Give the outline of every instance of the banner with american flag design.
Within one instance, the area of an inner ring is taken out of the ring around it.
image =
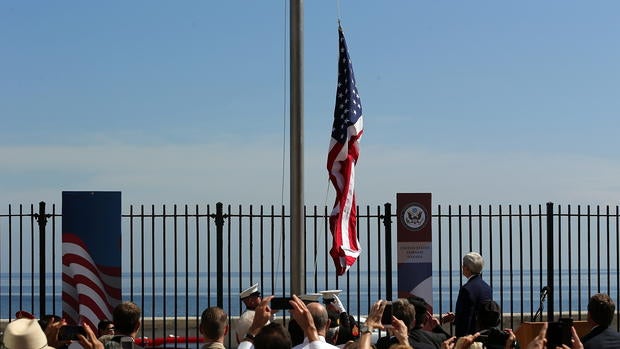
[[[357,237],[356,220],[355,181],[355,167],[359,154],[359,140],[363,132],[363,124],[362,109],[350,58],[343,31],[339,24],[339,47],[338,80],[334,117],[327,163],[329,177],[336,191],[336,199],[330,218],[330,228],[333,239],[333,243],[330,254],[334,260],[337,274],[342,276],[356,260],[360,252],[359,242]]]
[[[94,329],[102,318],[112,320],[112,310],[121,300],[121,192],[62,192],[62,290],[63,318],[76,324],[87,323]]]

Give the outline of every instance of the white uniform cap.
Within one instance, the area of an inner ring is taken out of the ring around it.
[[[314,302],[318,302],[318,299],[323,295],[320,293],[309,293],[301,295],[298,297],[303,300],[306,303]]]
[[[259,286],[259,284],[257,283],[244,290],[240,293],[240,299],[242,300],[249,297],[253,295],[260,295]]]
[[[325,290],[319,292],[322,294],[324,302],[327,303],[328,303],[334,300],[336,298],[334,297],[338,295],[343,291],[341,290]]]

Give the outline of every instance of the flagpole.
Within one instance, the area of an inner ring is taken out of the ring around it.
[[[290,204],[291,208],[290,219],[290,289],[292,294],[300,295],[305,292],[305,275],[302,260],[305,248],[303,210],[304,202],[303,189],[304,185],[303,170],[303,63],[303,0],[291,0],[290,5],[290,134]]]

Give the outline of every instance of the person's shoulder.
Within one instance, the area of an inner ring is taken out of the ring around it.
[[[620,333],[609,327],[605,328],[598,327],[593,329],[590,333],[587,334],[581,339],[585,349],[590,349],[615,348],[620,348]]]
[[[241,314],[239,318],[239,320],[248,321],[252,322],[255,312],[252,310],[247,310]]]
[[[603,332],[607,337],[612,338],[616,341],[620,341],[620,333],[612,328],[611,327],[607,327]],[[620,344],[620,342],[617,343]]]
[[[206,344],[201,347],[201,349],[226,349],[226,347],[224,345],[224,344],[217,342],[211,342],[213,343]]]
[[[418,327],[419,328],[414,328],[410,330],[409,331],[409,337],[410,337],[417,340],[423,336],[425,334],[421,331],[425,331],[423,329]]]
[[[104,348],[107,349],[121,349],[121,345],[120,342],[116,342],[116,341],[109,340],[104,344]]]
[[[483,279],[481,275],[476,276],[472,277],[471,282],[466,283],[466,288],[480,290],[492,290],[491,286]]]
[[[419,335],[420,337],[431,341],[434,343],[440,343],[449,338],[450,336],[442,327],[438,325],[431,331],[423,329],[420,329]]]
[[[474,275],[470,278],[471,284],[482,285],[488,285],[488,284],[484,279],[481,273],[476,275]]]

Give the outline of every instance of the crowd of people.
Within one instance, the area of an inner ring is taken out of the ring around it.
[[[257,283],[240,293],[240,297],[246,308],[234,325],[234,337],[239,349],[465,349],[501,349],[522,348],[533,349],[552,348],[595,349],[620,348],[620,334],[611,327],[615,312],[615,304],[609,295],[598,293],[589,298],[587,320],[591,330],[580,338],[574,327],[568,328],[570,335],[558,343],[547,334],[555,327],[545,322],[536,337],[528,343],[519,343],[513,330],[499,328],[502,314],[500,307],[492,298],[492,289],[482,278],[483,260],[480,254],[472,252],[463,256],[461,273],[468,279],[460,288],[454,312],[445,314],[439,318],[433,316],[425,299],[414,296],[389,302],[381,299],[373,304],[365,321],[358,323],[346,310],[339,298],[337,290],[298,296],[294,295],[276,308],[273,296],[261,297]],[[136,348],[135,339],[140,328],[141,309],[133,302],[123,302],[114,308],[111,320],[101,320],[96,331],[86,324],[82,325],[82,330],[75,338],[84,349],[121,349]],[[8,349],[28,349],[65,348],[72,342],[59,335],[67,322],[56,316],[47,316],[37,320],[28,313],[18,312],[16,320],[11,321],[4,330],[2,345]],[[209,307],[201,313],[199,328],[203,343],[200,349],[225,349],[225,340],[229,333],[231,321],[225,311],[218,307]],[[274,320],[275,313],[282,309],[289,309],[291,317],[287,327]],[[454,336],[445,331],[441,323],[454,323]],[[385,331],[386,335],[373,341],[375,330]]]

